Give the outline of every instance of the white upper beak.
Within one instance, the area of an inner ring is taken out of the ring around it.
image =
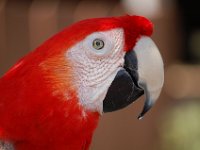
[[[157,47],[153,41],[152,40],[152,39],[146,36],[142,36],[138,41],[135,47],[134,48],[138,61],[138,71],[139,79],[138,84],[139,82],[140,87],[144,89],[145,95],[146,98],[144,107],[142,112],[139,117],[139,119],[143,119],[142,118],[147,111],[151,108],[158,98],[160,94],[161,90],[163,86],[164,80],[164,70],[163,61],[159,51]]]

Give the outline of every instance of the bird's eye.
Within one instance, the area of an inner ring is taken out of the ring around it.
[[[96,57],[100,57],[104,56],[113,50],[113,47],[114,45],[112,41],[112,38],[105,36],[105,33],[97,32],[92,34],[87,37],[86,38],[83,43],[83,48],[87,51],[85,52],[89,55],[88,56]]]
[[[93,48],[97,49],[95,50],[100,50],[104,48],[104,41],[100,39],[95,39],[93,42]]]

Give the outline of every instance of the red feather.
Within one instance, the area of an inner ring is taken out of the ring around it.
[[[68,49],[91,33],[98,31],[103,31],[115,28],[123,28],[125,32],[125,50],[127,51],[131,49],[141,35],[151,35],[152,31],[152,23],[143,17],[131,16],[124,16],[124,17],[92,19],[84,20],[69,27],[48,40],[34,51],[23,58],[0,79],[0,140],[7,140],[13,143],[16,150],[77,150],[87,150],[89,147],[93,133],[98,123],[99,113],[86,110],[79,104],[79,102],[74,84],[73,74],[70,62],[66,59],[65,54]]]

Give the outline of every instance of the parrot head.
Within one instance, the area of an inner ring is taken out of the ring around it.
[[[88,149],[93,132],[97,125],[98,119],[101,114],[118,110],[123,108],[132,103],[144,94],[145,98],[144,107],[138,118],[141,119],[150,109],[154,104],[158,98],[162,88],[164,80],[164,75],[163,62],[158,49],[150,37],[153,31],[153,26],[151,22],[144,17],[127,15],[127,16],[104,18],[98,18],[83,20],[68,27],[54,36],[23,58],[8,71],[0,80],[0,140],[9,141],[19,150],[52,149]]]
[[[80,105],[82,105],[85,110],[102,113],[115,111],[123,108],[127,106],[144,94],[145,94],[145,102],[144,107],[138,118],[141,119],[144,115],[153,105],[157,99],[162,89],[164,79],[163,62],[158,49],[150,37],[153,31],[153,26],[151,22],[144,17],[136,16],[130,16],[106,18],[99,18],[83,20],[69,27],[48,41],[54,44],[47,47],[59,47],[59,49],[46,51],[44,55],[49,58],[59,55],[63,58],[63,62],[59,63],[55,64],[53,62],[53,68],[60,68],[61,64],[70,68],[70,77],[72,82],[70,83],[77,93]],[[57,74],[60,74],[60,70]]]

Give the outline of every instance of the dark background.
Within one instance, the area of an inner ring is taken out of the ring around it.
[[[73,22],[87,18],[96,17],[115,16],[127,14],[132,14],[143,15],[151,19],[155,25],[155,29],[153,39],[159,48],[164,60],[165,66],[165,84],[161,95],[156,105],[141,122],[136,119],[139,112],[141,111],[143,103],[143,97],[134,104],[125,109],[117,112],[106,114],[100,119],[100,123],[96,131],[91,148],[91,150],[185,150],[200,150],[200,88],[200,68],[199,64],[200,60],[200,12],[197,0],[170,0],[166,1],[162,0],[86,0],[54,0],[50,1],[46,0],[0,0],[0,75],[2,75],[21,57],[37,47],[48,38]]]

